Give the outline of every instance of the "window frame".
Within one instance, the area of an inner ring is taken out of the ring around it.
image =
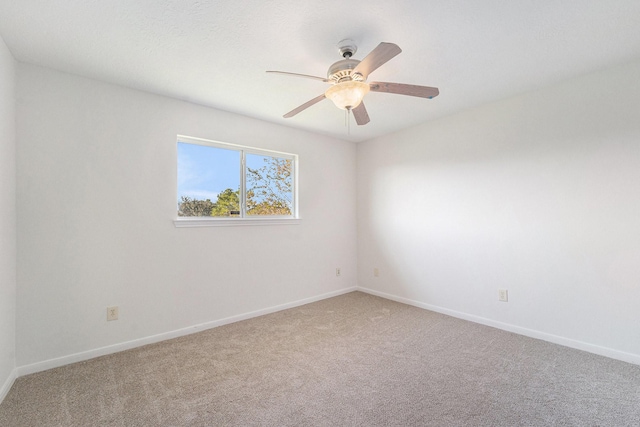
[[[226,149],[240,152],[239,172],[240,176],[240,189],[239,193],[240,211],[240,217],[183,217],[177,216],[173,221],[176,228],[193,227],[253,225],[295,225],[300,223],[298,204],[298,174],[299,162],[297,154],[235,144],[181,135],[177,135],[176,142],[176,196],[177,194],[177,165],[178,161],[177,148],[179,143],[193,144],[208,147]],[[291,160],[293,177],[292,182],[293,186],[292,193],[292,215],[246,215],[246,158],[247,154],[261,155]]]

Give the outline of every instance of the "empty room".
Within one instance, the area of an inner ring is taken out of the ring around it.
[[[640,426],[640,4],[637,0],[497,1],[357,1],[137,0],[89,1],[0,0],[0,426]]]

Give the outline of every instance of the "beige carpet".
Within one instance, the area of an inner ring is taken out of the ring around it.
[[[356,292],[184,337],[19,378],[0,407],[0,426],[432,426],[640,426],[640,367],[483,326]]]

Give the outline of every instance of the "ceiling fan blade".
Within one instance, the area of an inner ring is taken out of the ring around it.
[[[314,76],[303,74],[286,72],[278,71],[266,71],[267,73],[271,73],[280,74],[298,77],[308,78],[318,80],[325,82],[329,82],[329,80],[325,78]]]
[[[395,44],[391,43],[382,42],[372,51],[354,68],[353,73],[359,73],[366,79],[369,74],[403,51]]]
[[[307,102],[285,114],[283,117],[286,118],[290,118],[313,105],[325,99],[325,95],[323,94]]]
[[[431,99],[439,94],[438,88],[424,86],[384,82],[372,82],[370,85],[370,90],[376,92],[382,92],[398,94],[419,97],[427,98]]]
[[[364,125],[370,122],[370,119],[364,104],[364,102],[361,102],[356,108],[352,109],[353,114],[357,124],[360,125]]]

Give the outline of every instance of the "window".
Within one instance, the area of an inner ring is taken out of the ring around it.
[[[177,215],[176,226],[195,225],[231,225],[227,223],[247,223],[253,220],[284,220],[297,218],[296,181],[297,155],[179,136],[177,143],[177,166],[178,171],[177,200]]]

